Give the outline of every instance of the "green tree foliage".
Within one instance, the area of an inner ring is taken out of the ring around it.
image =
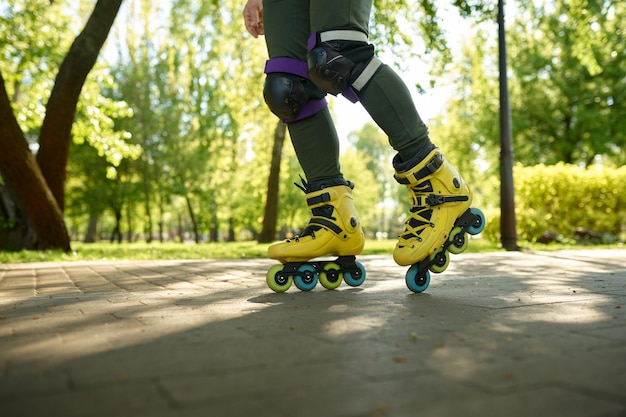
[[[3,34],[8,34],[0,44],[0,54],[7,60],[0,63],[0,74],[9,70],[8,83],[0,75],[0,116],[2,120],[0,169],[12,198],[17,204],[20,222],[24,228],[24,239],[17,247],[70,249],[69,237],[62,217],[67,160],[72,136],[72,130],[81,91],[120,6],[121,0],[86,5],[86,10],[93,9],[82,31],[73,33],[73,27],[79,27],[84,23],[75,16],[86,16],[85,9],[62,2],[17,1],[0,9],[0,22]],[[27,140],[38,149],[36,157],[28,149]],[[97,136],[107,130],[106,115],[103,129],[96,130]],[[93,116],[97,126],[98,115]]]
[[[74,10],[64,9],[61,3],[53,4],[45,0],[34,1],[16,0],[9,6],[1,6],[0,11],[0,26],[2,33],[0,40],[0,70],[3,74],[9,95],[13,103],[17,120],[29,141],[35,144],[45,113],[45,107],[56,72],[71,43],[72,37],[66,35],[73,33],[69,28],[77,29],[72,17]]]
[[[212,2],[180,0],[160,5],[147,1],[126,4],[125,19],[120,21],[120,37],[111,72],[120,88],[110,92],[111,97],[128,102],[133,111],[133,119],[118,120],[118,124],[131,133],[135,144],[144,150],[137,161],[115,167],[114,173],[131,179],[138,186],[129,188],[124,204],[131,207],[141,206],[143,230],[149,238],[153,235],[154,223],[161,225],[169,220],[172,229],[186,222],[178,219],[184,211],[192,229],[192,236],[197,242],[204,234],[215,240],[221,235],[232,236],[243,229],[254,230],[263,198],[268,152],[266,126],[272,120],[268,110],[260,111],[263,60],[265,55],[262,44],[249,44],[249,40],[241,37],[240,4],[234,1]],[[179,213],[167,219],[166,213],[172,210]]]
[[[461,50],[461,58],[452,66],[454,93],[448,104],[446,113],[431,122],[431,130],[436,134],[435,138],[445,155],[471,185],[475,196],[475,205],[484,208],[497,206],[499,201],[498,190],[490,179],[498,175],[499,138],[498,115],[499,108],[498,95],[497,59],[489,42],[488,34],[480,30],[471,36]]]
[[[507,38],[515,160],[525,165],[552,164],[560,161],[587,166],[597,160],[609,165],[624,165],[623,150],[626,138],[623,114],[626,114],[622,97],[626,86],[623,41],[624,35],[619,23],[626,19],[624,2],[604,1],[539,1],[518,3],[514,15],[508,15]],[[484,21],[473,28],[461,51],[460,58],[449,68],[454,88],[445,114],[433,123],[431,127],[448,158],[460,169],[476,193],[477,205],[486,209],[498,207],[499,130],[498,125],[498,82],[496,28],[494,22]]]
[[[510,51],[513,80],[511,84],[513,123],[517,159],[527,164],[563,162],[590,165],[598,154],[620,163],[625,163],[621,150],[626,146],[626,103],[623,98],[626,94],[626,53],[624,49],[623,23],[626,19],[626,5],[623,1],[603,0],[578,0],[572,1],[554,0],[521,4],[519,14],[510,26]]]
[[[72,145],[68,170],[66,216],[76,235],[84,235],[97,217],[106,233],[120,238],[144,232],[147,238],[188,231],[188,239],[252,237],[261,229],[276,118],[267,109],[261,96],[266,45],[245,35],[241,19],[242,2],[234,0],[173,0],[165,2],[126,1],[105,55],[85,81],[72,130]],[[625,164],[624,88],[626,70],[622,22],[626,20],[626,3],[615,0],[539,0],[517,3],[507,21],[515,158],[525,165],[563,161],[586,166],[599,159],[606,165]],[[430,86],[441,76],[454,85],[447,113],[430,125],[434,140],[473,186],[477,206],[493,210],[498,203],[498,78],[494,3],[481,0],[403,0],[399,1],[375,0],[370,35],[380,52],[395,52],[396,63],[403,71],[410,57],[419,57],[431,66]],[[58,68],[96,2],[18,0],[0,7],[0,22],[4,36],[0,41],[0,67],[15,115],[32,149],[36,149],[47,102]],[[371,237],[380,231],[392,235],[406,208],[406,191],[393,182],[390,161],[393,152],[382,132],[371,124],[349,137],[354,148],[344,151],[341,162],[345,177],[355,182],[354,199],[367,232]],[[291,145],[285,144],[281,166],[277,226],[283,234],[303,228],[310,216],[301,191],[293,185],[301,171]],[[450,50],[442,18],[450,9],[477,22],[461,51]],[[518,203],[525,196],[526,188],[519,188]],[[531,175],[553,175],[540,169]],[[624,210],[619,204],[610,210]]]

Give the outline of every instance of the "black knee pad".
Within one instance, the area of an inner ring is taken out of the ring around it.
[[[267,62],[266,71],[267,75],[264,85],[263,95],[267,105],[272,112],[287,123],[311,116],[326,107],[327,103],[324,98],[326,93],[314,85],[308,78],[306,67],[306,63],[288,58],[275,58]]]
[[[346,93],[350,87],[354,87],[358,91],[364,87],[382,63],[374,56],[374,47],[367,42],[367,35],[361,32],[350,30],[338,30],[313,34],[309,44],[309,51],[307,58],[309,79],[322,90],[334,95],[343,94],[350,98]]]

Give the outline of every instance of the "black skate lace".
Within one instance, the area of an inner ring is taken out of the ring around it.
[[[332,216],[335,208],[331,205],[326,205],[319,207],[317,207],[311,210],[314,217],[321,217],[326,218],[333,221],[336,221],[336,218]],[[312,239],[316,239],[316,232],[323,228],[316,224],[312,224],[309,222],[300,235],[296,235],[293,239],[295,242],[299,242],[300,239],[307,236],[311,236]],[[308,194],[312,191],[310,188],[308,182],[304,178],[300,177],[302,185],[295,182],[293,183],[306,194]],[[352,183],[348,182],[348,185],[353,187]],[[292,241],[289,238],[287,241],[288,242]]]
[[[414,189],[410,189],[410,201],[413,206],[409,209],[411,214],[405,222],[405,228],[403,232],[399,237],[399,240],[406,242],[414,239],[421,243],[422,241],[421,233],[428,227],[434,228],[436,226],[430,220],[433,210],[427,206],[419,205],[421,206],[415,205],[420,200],[420,196],[424,196],[429,195],[422,190]]]

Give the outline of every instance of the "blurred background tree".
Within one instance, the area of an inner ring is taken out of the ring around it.
[[[100,1],[16,1],[0,6],[0,72],[6,97],[0,110],[0,166],[1,172],[0,237],[12,247],[69,247],[69,239],[166,240],[186,241],[256,239],[272,217],[263,239],[270,240],[299,232],[309,217],[301,191],[292,185],[301,173],[288,137],[277,143],[277,121],[262,102],[263,68],[266,55],[264,42],[247,37],[241,21],[241,2],[232,0],[184,0],[123,2],[108,40],[83,83],[70,129],[50,142],[69,140],[67,166],[57,161],[49,184],[45,173],[21,180],[38,184],[35,201],[47,201],[48,210],[28,211],[9,179],[8,165],[14,162],[15,143],[22,143],[24,159],[30,155],[33,173],[48,153],[40,154],[39,143],[46,117],[57,118],[50,104],[51,95],[74,40],[85,30]],[[581,167],[618,167],[624,165],[626,64],[622,23],[626,18],[626,4],[612,0],[510,0],[507,24],[515,160],[526,166],[564,162]],[[495,4],[480,0],[375,0],[370,35],[385,60],[407,75],[425,65],[424,77],[412,91],[445,100],[444,111],[428,122],[433,139],[470,182],[476,194],[475,206],[485,208],[489,220],[498,209],[498,79]],[[365,121],[343,139],[342,166],[347,177],[356,181],[355,197],[369,237],[394,238],[406,214],[406,192],[393,181],[390,162],[393,154],[382,131]],[[48,225],[51,212],[58,227],[32,239],[33,220]],[[276,180],[267,185],[271,166],[276,169]],[[42,246],[41,235],[51,240]]]

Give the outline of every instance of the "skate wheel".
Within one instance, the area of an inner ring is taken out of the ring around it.
[[[325,288],[329,290],[333,290],[337,288],[341,285],[342,279],[341,269],[340,265],[331,262],[325,265],[322,272],[320,272],[319,277],[319,281],[321,285]]]
[[[481,210],[474,208],[469,209],[475,216],[474,220],[468,230],[468,233],[474,235],[478,234],[484,230],[486,223],[485,217]]]
[[[268,271],[266,277],[266,281],[269,288],[275,292],[280,293],[287,291],[293,283],[292,277],[282,273],[283,269],[283,265],[273,265]]]
[[[440,249],[433,253],[430,258],[433,263],[431,264],[429,269],[433,272],[440,273],[446,270],[450,262],[450,258],[448,254],[444,248],[440,248]]]
[[[294,282],[297,288],[303,291],[311,291],[316,285],[318,281],[318,276],[317,272],[313,266],[309,264],[303,264],[297,270],[299,274],[294,277]]]
[[[358,273],[345,272],[343,278],[344,282],[352,287],[356,287],[362,285],[366,277],[366,272],[364,267],[361,263],[357,261],[356,265],[358,269]]]
[[[452,230],[449,239],[450,245],[447,247],[448,251],[454,254],[459,254],[467,249],[469,243],[465,233],[461,227],[457,227]]]
[[[416,293],[420,293],[424,291],[429,286],[430,278],[430,274],[428,270],[424,272],[419,271],[419,268],[417,264],[413,264],[408,270],[405,277],[406,284],[409,290]]]

